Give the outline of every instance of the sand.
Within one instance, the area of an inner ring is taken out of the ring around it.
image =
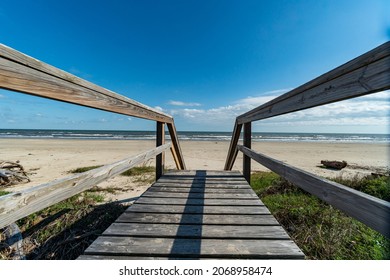
[[[155,141],[131,141],[48,139],[0,139],[0,161],[19,161],[30,175],[31,183],[14,186],[13,190],[34,186],[67,176],[69,176],[69,170],[80,167],[106,164],[141,153],[154,147]],[[389,152],[390,144],[324,143],[280,142],[255,142],[251,144],[254,150],[307,171],[324,177],[359,176],[373,172],[386,172],[389,168]],[[230,142],[194,141],[182,141],[181,145],[187,169],[223,170]],[[136,183],[129,177],[118,176],[99,185],[101,187],[113,186],[128,189],[129,191],[109,197],[110,200],[129,201],[138,196],[149,186],[144,183]],[[348,162],[348,167],[340,171],[327,170],[319,167],[321,160],[344,160]],[[166,167],[172,169],[176,168],[171,154],[167,152],[166,159]],[[240,152],[233,169],[242,170],[242,156]],[[252,161],[252,171],[263,170],[268,170],[262,166]],[[154,159],[144,164],[154,165]]]

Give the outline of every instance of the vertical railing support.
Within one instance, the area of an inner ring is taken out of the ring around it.
[[[175,162],[176,166],[178,170],[185,170],[186,168],[183,157],[182,152],[180,147],[178,138],[174,122],[170,123],[167,123],[168,131],[170,135],[172,144],[171,150],[173,158]]]
[[[244,153],[243,160],[243,173],[244,177],[250,185],[251,169],[251,158],[247,156]],[[249,122],[244,124],[243,143],[244,146],[250,149],[251,149],[251,122]]]
[[[238,153],[237,146],[240,136],[242,128],[243,125],[236,122],[235,121],[234,130],[233,128],[232,138],[230,144],[228,153],[224,169],[225,170],[229,171],[232,170],[234,164]]]
[[[165,123],[161,122],[157,122],[156,133],[156,147],[163,145],[165,142]],[[156,180],[157,180],[163,175],[165,162],[165,152],[162,152],[162,153],[156,156]]]

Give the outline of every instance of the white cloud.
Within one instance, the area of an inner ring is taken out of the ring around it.
[[[287,88],[289,89],[282,89],[270,91],[265,92],[258,96],[253,97],[251,96],[241,99],[235,102],[236,104],[251,105],[255,107],[259,106],[275,98],[291,90],[291,88]]]
[[[158,111],[163,112],[164,111],[162,107],[158,106],[155,106],[154,109]]]
[[[0,99],[3,98],[5,98],[5,96],[1,94],[0,95]]]
[[[172,100],[167,103],[170,105],[176,106],[180,106],[197,107],[202,105],[199,103],[194,102],[190,102],[176,101]]]
[[[366,96],[347,100],[280,116],[256,122],[256,127],[264,126],[268,127],[277,126],[275,127],[290,126],[295,128],[304,127],[311,127],[315,130],[317,127],[326,125],[331,126],[389,126],[390,98],[390,91],[386,91]],[[234,122],[236,117],[277,97],[277,93],[283,93],[289,90],[280,90],[253,97],[251,96],[238,100],[231,105],[218,107],[209,109],[202,109],[186,108],[169,110],[169,113],[177,119],[183,119],[195,124],[206,126],[214,126],[220,129],[223,127],[231,127]]]

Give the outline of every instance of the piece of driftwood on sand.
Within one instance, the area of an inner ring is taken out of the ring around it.
[[[0,186],[8,186],[16,184],[22,182],[30,182],[30,180],[22,165],[17,162],[4,161],[0,161]]]
[[[321,163],[324,167],[333,169],[340,170],[346,167],[347,166],[347,162],[345,161],[334,161],[322,160]]]

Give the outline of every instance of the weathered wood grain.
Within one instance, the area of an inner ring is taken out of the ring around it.
[[[313,107],[331,103],[355,97],[386,90],[390,88],[390,41],[382,45],[319,77],[293,90],[252,110],[237,117],[237,123],[240,124],[251,122]]]
[[[170,187],[181,188],[179,187],[186,188],[202,188],[209,189],[207,188],[234,189],[248,189],[251,187],[250,186],[242,184],[241,182],[237,184],[238,183],[231,183],[227,182],[226,184],[224,183],[218,182],[220,183],[211,182],[205,183],[197,182],[189,183],[191,182],[184,183],[186,182],[182,183],[179,181],[173,182],[162,182],[158,181],[151,186],[156,187]]]
[[[390,42],[386,42],[380,46],[338,67],[316,78],[311,81],[288,92],[237,117],[224,169],[231,170],[234,164],[237,154],[237,144],[243,124],[280,115],[302,110],[335,102],[369,94],[386,90],[390,88]]]
[[[160,257],[152,257],[138,256],[108,255],[82,255],[77,258],[77,260],[167,260],[184,259],[182,258]],[[186,259],[193,260],[198,259],[200,258],[184,258]]]
[[[147,191],[141,196],[143,197],[166,198],[186,198],[190,197],[193,199],[228,199],[249,200],[253,199],[257,200],[258,199],[257,195],[253,192],[249,193],[245,192],[246,193],[208,193],[200,192],[196,193],[184,192],[171,192]]]
[[[90,107],[116,113],[169,123],[173,121],[172,117],[133,100],[115,93],[61,70],[12,49],[4,45],[0,44],[0,87],[7,89],[71,103]]]
[[[187,187],[178,188],[166,187],[151,187],[108,228],[86,251],[80,259],[225,259],[236,259],[240,258],[249,259],[303,259],[304,255],[255,194],[248,184],[246,189],[233,189],[209,188],[204,184],[194,188],[187,182]],[[208,175],[199,171],[192,175],[208,179]],[[230,180],[227,172],[223,172],[226,181]],[[192,171],[183,171],[184,176],[189,176]],[[218,172],[210,176],[219,177]],[[179,178],[182,172],[176,172]],[[175,175],[170,177],[175,180]]]
[[[156,122],[156,147],[158,147],[164,144],[165,142],[165,124],[161,122]],[[160,178],[163,174],[165,166],[165,153],[163,152],[157,155],[156,156],[156,173],[155,171],[156,180],[160,179]]]
[[[253,159],[304,190],[314,195],[333,206],[341,210],[350,216],[362,222],[368,226],[390,238],[390,202],[385,201],[342,185],[315,175],[264,155],[247,148],[239,145],[238,149]]]
[[[52,205],[90,188],[103,181],[127,170],[154,157],[159,153],[170,148],[171,144],[167,144],[132,157],[86,172],[75,175],[24,190],[9,194],[4,196],[0,196],[0,229],[28,215]]]
[[[85,251],[85,255],[97,254],[129,256],[134,256],[173,257],[194,257],[229,258],[242,258],[247,259],[251,258],[262,259],[303,259],[304,255],[296,245],[291,240],[246,240],[212,239],[202,239],[202,243],[197,239],[159,238],[121,237],[109,237],[101,236]]]
[[[107,111],[110,112],[152,120],[159,122],[167,123],[173,144],[172,147],[172,153],[178,162],[177,169],[185,169],[184,161],[180,146],[177,137],[173,119],[172,117],[143,104],[94,84],[50,65],[26,55],[4,45],[0,44],[0,88],[11,90],[56,100]]]
[[[164,198],[146,197],[142,196],[134,203],[139,204],[148,204],[153,205],[151,204],[162,205],[206,205],[229,206],[252,206],[265,205],[261,201],[257,199],[253,200],[254,199],[248,200],[249,199],[244,200],[238,199],[216,199],[194,198]]]
[[[247,225],[259,225],[257,226],[279,225],[276,219],[270,214],[253,215],[237,214],[236,215],[226,214],[221,215],[215,214],[210,215],[204,214],[184,214],[186,215],[178,214],[152,213],[125,212],[115,221],[118,223],[124,223],[169,224],[182,224],[186,225],[188,224],[197,225],[201,224],[206,225],[234,225],[238,226]]]
[[[225,165],[224,170],[228,171],[232,170],[232,169],[238,153],[237,146],[241,132],[243,124],[238,124],[236,120],[234,126],[234,128],[232,134],[231,142],[230,143],[226,161]]]
[[[178,170],[185,170],[186,168],[183,155],[180,147],[176,129],[174,122],[174,120],[172,120],[172,122],[167,123],[167,125],[171,140],[172,144],[172,150],[171,148],[172,153],[176,166]]]
[[[250,149],[251,148],[252,126],[251,122],[244,124],[244,128],[243,143],[244,146]],[[243,174],[246,181],[250,184],[251,174],[251,158],[245,155],[243,157]]]
[[[243,186],[239,188],[232,186],[234,187],[224,188],[210,188],[206,186],[207,187],[184,187],[186,186],[178,187],[167,186],[165,185],[161,186],[157,185],[158,186],[153,186],[148,189],[148,192],[165,192],[190,193],[213,193],[217,194],[222,193],[231,194],[242,193],[246,193],[250,189]]]
[[[161,177],[159,181],[161,183],[176,183],[174,182],[183,183],[198,183],[207,184],[205,183],[212,184],[216,184],[220,183],[227,184],[238,184],[240,183],[245,185],[248,182],[242,177],[235,177],[227,179],[228,178],[214,178],[216,177],[208,178],[210,177],[204,178],[196,178],[198,177],[192,178],[185,177],[181,178],[175,178]]]
[[[281,226],[248,226],[226,225],[199,225],[165,224],[148,224],[126,223],[114,223],[102,233],[103,236],[119,236],[148,237],[171,238],[191,238],[214,239],[257,239],[280,240],[286,240],[290,239]]]
[[[133,204],[130,208],[125,211],[132,212],[153,213],[192,214],[270,214],[269,210],[264,206],[236,206],[232,207],[218,206],[201,206],[169,205],[151,205],[137,204]]]
[[[236,170],[231,171],[215,170],[169,170],[168,172],[164,174],[164,177],[171,177],[178,178],[187,177],[194,178],[192,177],[203,178],[205,177],[210,178],[227,178],[240,177],[242,178],[243,176],[241,172]]]

